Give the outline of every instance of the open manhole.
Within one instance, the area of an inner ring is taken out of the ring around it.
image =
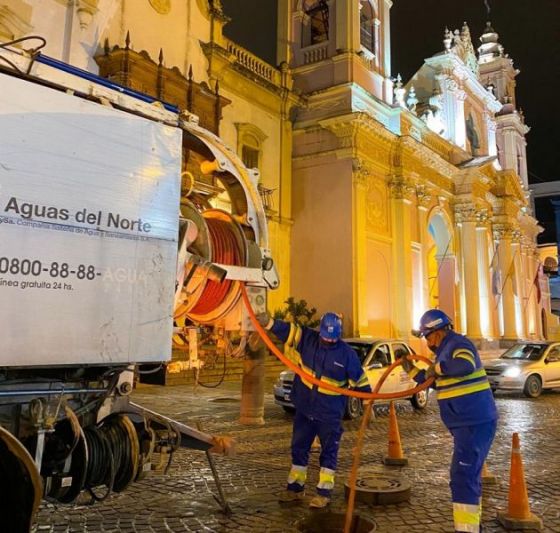
[[[385,505],[398,503],[410,500],[411,488],[411,483],[407,480],[395,475],[379,473],[363,475],[356,480],[356,500],[365,503],[375,505]],[[345,495],[348,496],[350,490],[347,482],[345,485]]]
[[[218,398],[213,398],[207,401],[217,403],[239,403],[241,399],[234,397],[216,397]]]
[[[332,512],[324,512],[322,513],[314,513],[297,521],[294,525],[298,532],[309,533],[340,533],[344,531],[345,521],[345,514]],[[350,531],[352,533],[368,533],[376,531],[377,527],[374,521],[359,515],[354,515]]]

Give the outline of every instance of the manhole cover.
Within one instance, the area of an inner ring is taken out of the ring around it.
[[[368,474],[358,478],[356,484],[356,500],[365,503],[377,505],[385,505],[403,502],[409,500],[411,491],[411,483],[407,480],[399,476],[383,474]],[[349,487],[347,482],[345,485],[345,493],[347,497],[349,493]]]
[[[218,403],[236,403],[240,402],[240,398],[230,397],[219,397],[217,398],[213,398],[209,400],[209,402]]]
[[[294,526],[299,532],[308,533],[339,533],[344,531],[345,521],[345,514],[332,512],[313,512],[312,514],[295,522]],[[353,533],[368,533],[375,532],[377,528],[375,522],[371,519],[358,515],[354,515],[350,530]]]

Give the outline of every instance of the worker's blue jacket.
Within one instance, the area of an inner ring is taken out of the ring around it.
[[[351,388],[371,393],[371,388],[356,352],[347,344],[340,340],[335,343],[329,344],[321,340],[318,331],[278,320],[274,320],[271,330],[285,345],[284,353],[290,360],[312,376],[326,383],[343,388]],[[325,422],[340,422],[343,415],[347,400],[344,396],[316,386],[301,378],[296,373],[292,390],[292,400],[298,412],[314,420]]]
[[[490,385],[476,348],[468,338],[453,331],[449,331],[436,351],[436,365],[435,369],[438,375],[435,380],[435,387],[442,420],[448,428],[477,425],[497,420],[498,416]],[[425,379],[425,371],[415,367],[409,374],[418,383],[423,383]]]

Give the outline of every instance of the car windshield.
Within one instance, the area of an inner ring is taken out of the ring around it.
[[[529,360],[534,361],[539,360],[543,354],[547,346],[543,344],[519,344],[515,345],[505,352],[501,357],[503,359]]]
[[[361,363],[363,364],[367,356],[371,349],[371,344],[352,342],[347,343],[355,350],[359,358]]]

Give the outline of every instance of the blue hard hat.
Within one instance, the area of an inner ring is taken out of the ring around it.
[[[332,312],[327,312],[321,317],[320,324],[320,337],[326,340],[333,341],[337,341],[341,338],[342,334],[342,321],[340,317],[336,314]]]
[[[420,320],[419,335],[424,337],[437,330],[452,326],[451,318],[442,311],[438,309],[430,309],[423,314]]]

